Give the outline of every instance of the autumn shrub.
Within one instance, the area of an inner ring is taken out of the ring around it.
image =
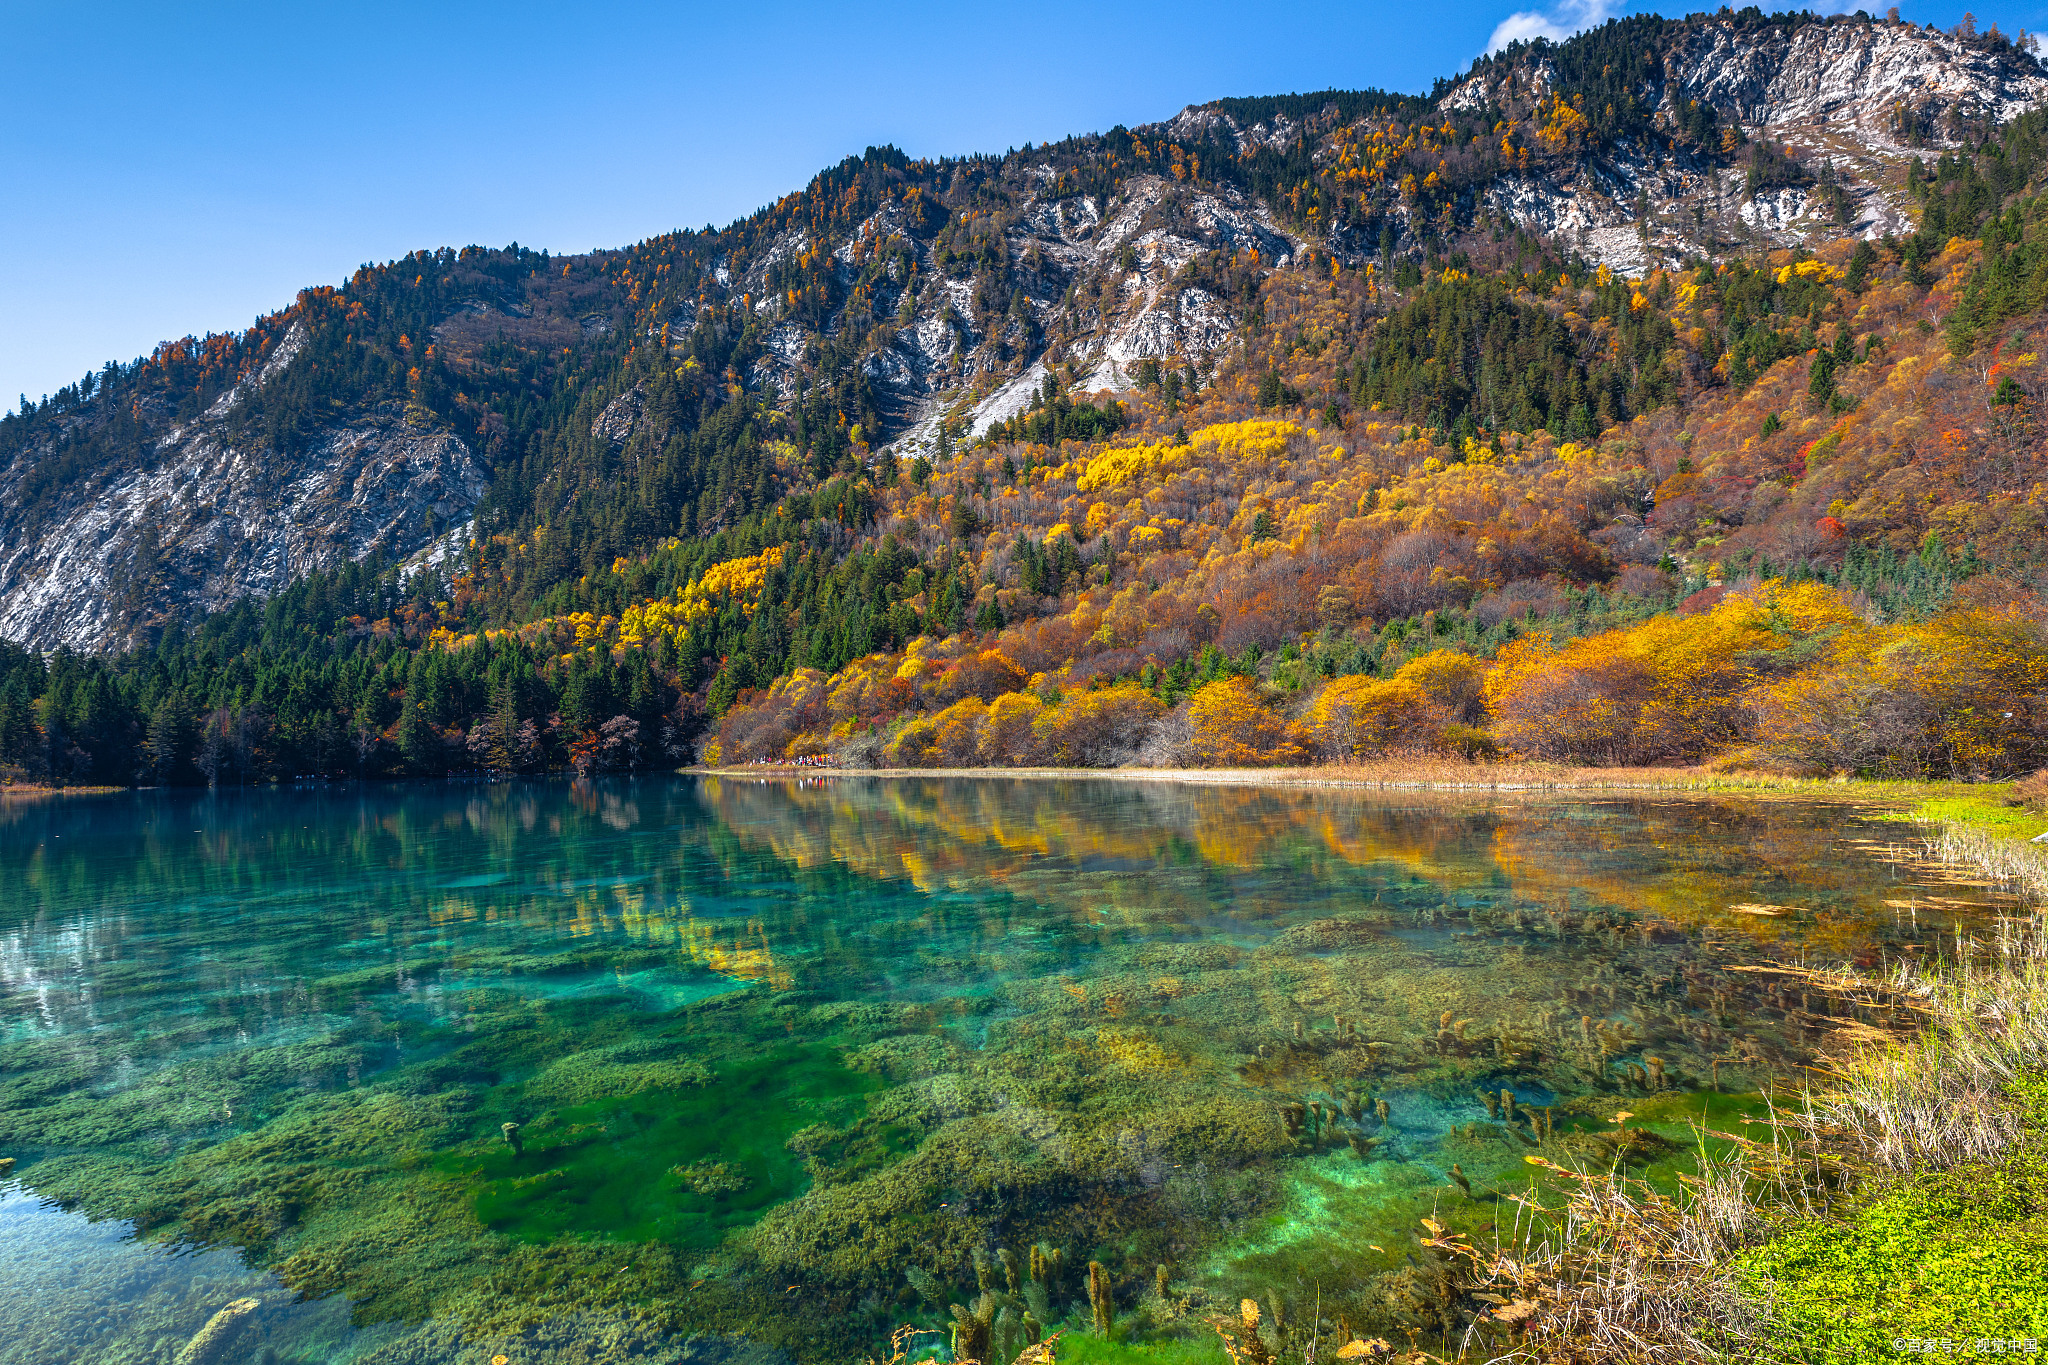
[[[1545,659],[1547,639],[1533,637],[1505,654],[1496,674],[1500,682],[1490,699],[1500,737],[1512,750],[1530,757],[1582,764],[1626,765],[1643,762],[1660,755],[1646,753],[1641,720],[1652,693],[1654,676],[1644,662],[1620,652],[1616,646],[1570,649]]]
[[[1432,709],[1425,691],[1413,682],[1396,678],[1382,679],[1359,675],[1331,679],[1318,693],[1308,712],[1308,728],[1317,753],[1328,759],[1371,757],[1411,747],[1416,737],[1431,727]]]
[[[882,757],[885,766],[906,768],[939,767],[936,716],[917,716],[905,723],[883,746]]]
[[[970,694],[933,717],[934,734],[933,743],[939,765],[949,767],[977,766],[981,761],[982,733],[990,708],[979,696]]]
[[[723,762],[745,762],[786,758],[792,738],[808,728],[816,726],[826,717],[829,681],[818,669],[802,668],[777,681],[743,706],[733,707],[721,720],[717,741]]]
[[[1031,693],[1011,692],[998,696],[990,705],[981,729],[980,761],[989,766],[1026,765],[1036,760],[1035,723],[1045,709],[1041,701]]]
[[[1419,688],[1446,723],[1470,724],[1484,717],[1484,682],[1487,664],[1472,655],[1457,650],[1437,649],[1411,657],[1394,675],[1395,680],[1411,683]]]
[[[970,695],[988,703],[1004,693],[1017,691],[1025,685],[1028,676],[1022,667],[998,650],[986,650],[966,656],[941,675],[936,683],[937,696],[950,703]]]
[[[1158,698],[1132,683],[1096,690],[1077,690],[1066,694],[1032,721],[1031,730],[1034,748],[1039,761],[1070,767],[1114,767],[1130,761],[1139,751],[1148,728],[1166,709]]]
[[[1196,692],[1190,702],[1191,750],[1196,761],[1205,765],[1230,767],[1282,765],[1301,762],[1308,754],[1300,728],[1266,706],[1251,681],[1240,676],[1209,683]]]
[[[1482,727],[1454,723],[1443,727],[1436,738],[1436,747],[1443,753],[1456,755],[1474,763],[1496,761],[1504,755],[1498,742],[1491,733]]]
[[[1698,759],[1748,739],[1754,719],[1749,693],[1762,681],[1791,668],[1830,636],[1860,626],[1860,620],[1840,593],[1815,583],[1787,584],[1775,580],[1729,594],[1698,614],[1656,617],[1635,626],[1570,641],[1559,649],[1544,634],[1533,635],[1504,648],[1485,680],[1486,700],[1502,744],[1526,756],[1564,762],[1621,765]]]
[[[1335,678],[1322,687],[1307,711],[1307,730],[1316,753],[1327,760],[1370,757],[1391,753],[1454,752],[1467,756],[1497,747],[1474,727],[1484,716],[1484,690],[1487,667],[1484,661],[1459,651],[1439,649],[1412,657],[1388,679],[1352,676]],[[1455,742],[1446,746],[1445,738],[1453,727],[1459,732]]]
[[[1756,699],[1758,751],[1777,763],[1804,772],[1843,771],[1892,778],[1925,777],[1976,780],[2032,771],[2048,760],[2048,632],[2021,612],[1965,609],[1926,622],[1841,632],[1819,664],[1764,688]]]

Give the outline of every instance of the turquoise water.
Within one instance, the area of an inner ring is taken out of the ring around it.
[[[1550,1107],[1556,1151],[1589,1145],[1619,1100],[1654,1120],[1792,1075],[1838,1029],[1882,1025],[1773,965],[1879,958],[1995,912],[1988,890],[1928,883],[1882,856],[1901,832],[1836,809],[1741,801],[1478,800],[1120,782],[670,780],[63,798],[0,805],[0,1155],[16,1159],[0,1237],[24,1269],[0,1278],[1,1361],[172,1361],[228,1302],[256,1303],[202,1345],[217,1361],[860,1359],[896,1325],[951,1323],[939,1304],[994,1291],[991,1351],[1021,1345],[1021,1321],[1088,1323],[1085,1264],[1101,1262],[1131,1341],[1204,1340],[1201,1313],[1247,1294],[1321,1305],[1333,1324],[1397,1331],[1409,1231],[1427,1211],[1482,1227],[1492,1216],[1484,1186],[1520,1168],[1530,1107]],[[1453,1161],[1479,1194],[1449,1186]]]

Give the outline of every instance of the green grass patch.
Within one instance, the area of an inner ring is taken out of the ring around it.
[[[2009,783],[1985,787],[1967,794],[1936,796],[1923,799],[1909,810],[1884,815],[1879,818],[1911,822],[1958,825],[2001,836],[2028,839],[2048,831],[2048,818],[2027,807],[2005,804],[2005,796],[2011,789]]]
[[[1922,1176],[1871,1201],[1841,1223],[1812,1224],[1782,1235],[1745,1259],[1752,1290],[1772,1304],[1776,1342],[1796,1360],[1822,1365],[1925,1357],[1897,1343],[1932,1340],[1954,1342],[1957,1354],[1978,1338],[2048,1337],[2048,1217],[2016,1200],[1996,1167]]]
[[[2028,1130],[2003,1162],[1929,1173],[1875,1187],[1841,1218],[1793,1226],[1741,1260],[1747,1290],[1768,1305],[1773,1343],[1783,1359],[1826,1365],[1928,1358],[1927,1342],[1947,1343],[1938,1354],[1983,1355],[1997,1350],[1977,1343],[2048,1338],[2048,1125],[2048,1087],[2037,1081],[2024,1088]]]

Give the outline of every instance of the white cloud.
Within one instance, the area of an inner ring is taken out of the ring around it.
[[[1616,16],[1625,5],[1611,0],[1563,0],[1547,11],[1533,10],[1511,14],[1497,26],[1488,42],[1486,51],[1493,54],[1513,42],[1540,38],[1561,41]]]

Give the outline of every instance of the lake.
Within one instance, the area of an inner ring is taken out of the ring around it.
[[[1655,1177],[1681,1165],[1688,1119],[1731,1115],[1759,1087],[1793,1083],[1829,1034],[1887,1023],[1796,973],[1802,963],[1875,962],[1989,921],[1999,897],[1902,859],[1915,831],[1837,807],[1758,799],[1503,797],[990,777],[946,780],[697,778],[71,797],[0,803],[0,1154],[16,1162],[0,1207],[0,1364],[231,1362],[843,1361],[881,1352],[894,1325],[939,1329],[988,1290],[977,1350],[1014,1353],[1030,1333],[1091,1330],[1090,1261],[1122,1340],[1207,1339],[1201,1315],[1247,1295],[1360,1332],[1433,1324],[1409,1255],[1420,1216],[1486,1229],[1529,1151],[1597,1159],[1617,1105],[1666,1144],[1622,1155]]]

